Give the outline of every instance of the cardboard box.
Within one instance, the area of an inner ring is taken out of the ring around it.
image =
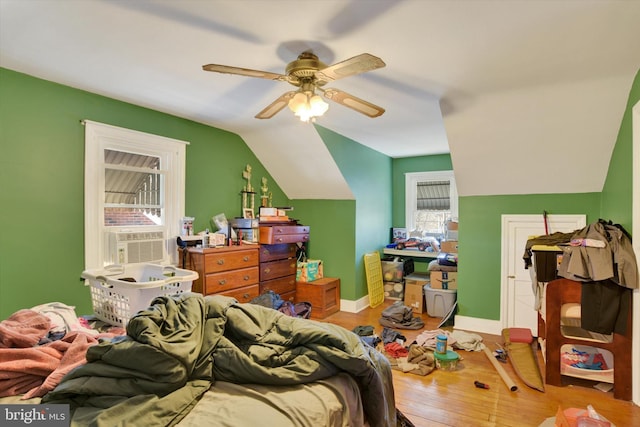
[[[441,247],[441,252],[453,253],[457,253],[458,251],[458,241],[454,241],[453,240],[449,241],[443,241],[440,243]]]
[[[434,271],[430,272],[430,280],[431,288],[436,289],[457,289],[457,278],[458,272]]]
[[[423,313],[424,307],[423,289],[424,289],[425,282],[421,281],[406,281],[405,285],[405,289],[404,304],[407,306],[412,308],[414,314],[419,314]]]
[[[305,282],[312,282],[319,279],[323,279],[323,264],[322,260],[316,260],[308,259],[305,262],[297,261],[296,281]]]

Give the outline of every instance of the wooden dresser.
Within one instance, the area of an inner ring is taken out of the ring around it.
[[[296,289],[296,281],[297,261],[296,257],[297,247],[296,243],[286,243],[270,245],[264,244],[260,245],[260,295],[270,290],[280,295],[283,300],[294,301]]]
[[[296,255],[298,247],[296,243],[303,243],[309,240],[310,227],[296,224],[281,224],[265,225],[261,224],[259,229],[260,253],[260,295],[270,290],[280,295],[283,300],[294,302],[296,293],[296,280],[297,262]]]
[[[233,297],[242,303],[248,302],[260,294],[259,245],[242,245],[240,246],[229,246],[203,249],[199,248],[189,248],[187,257],[186,268],[197,271],[199,276],[192,286],[192,291],[204,294],[202,295],[220,294]]]

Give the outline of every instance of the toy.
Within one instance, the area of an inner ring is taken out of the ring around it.
[[[400,250],[408,248],[416,248],[421,251],[438,252],[440,250],[438,241],[434,238],[431,237],[422,239],[423,238],[412,237],[407,239],[399,239],[395,242],[396,248]]]
[[[396,242],[396,246],[399,250],[416,247],[421,251],[425,251],[430,245],[418,238],[410,238],[406,239],[403,239]]]

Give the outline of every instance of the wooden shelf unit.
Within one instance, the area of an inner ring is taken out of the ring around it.
[[[539,328],[539,335],[545,339],[546,357],[545,383],[556,386],[562,386],[561,371],[561,347],[566,344],[592,347],[605,349],[612,353],[614,358],[613,380],[614,390],[615,399],[632,400],[632,384],[629,370],[632,364],[632,309],[630,305],[627,320],[626,333],[623,335],[614,332],[612,342],[599,341],[575,336],[566,336],[562,334],[561,312],[563,304],[572,303],[581,303],[582,283],[567,279],[557,279],[548,283],[545,297],[546,303],[546,319],[540,321]],[[569,375],[577,377],[586,378],[576,375]]]

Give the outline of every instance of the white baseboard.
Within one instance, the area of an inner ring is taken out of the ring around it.
[[[503,327],[501,322],[497,320],[492,320],[455,315],[454,329],[464,330],[466,331],[484,333],[496,335],[501,335]]]
[[[340,304],[341,302],[340,311],[351,313],[357,313],[369,307],[369,296],[365,294],[365,296],[355,301],[351,300],[347,300],[341,299]]]

